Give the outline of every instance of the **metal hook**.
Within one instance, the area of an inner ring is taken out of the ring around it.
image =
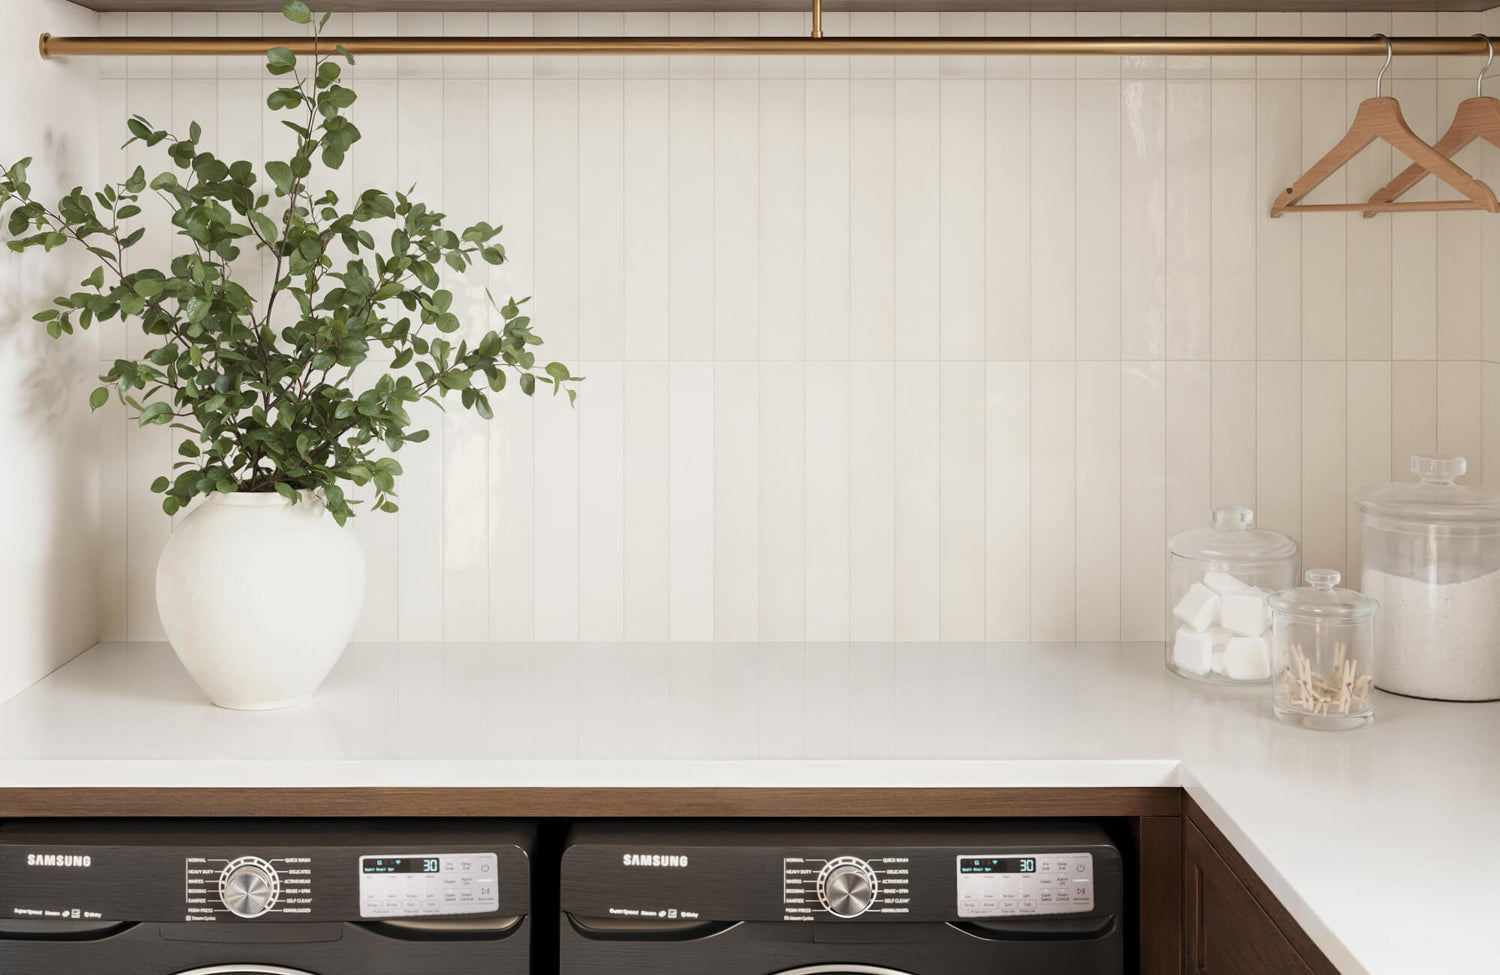
[[[1483,85],[1486,77],[1495,59],[1495,41],[1486,34],[1480,33],[1471,36],[1477,39],[1484,40],[1487,44],[1489,55],[1486,65],[1481,71],[1476,83],[1476,97],[1483,97]]]
[[[1382,92],[1383,78],[1391,66],[1394,55],[1394,48],[1391,39],[1386,35],[1382,33],[1377,33],[1372,36],[1381,39],[1385,42],[1387,49],[1387,57],[1384,65],[1377,76],[1377,93],[1376,97],[1382,97]]]

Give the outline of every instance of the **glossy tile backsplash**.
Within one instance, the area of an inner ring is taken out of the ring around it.
[[[356,519],[372,570],[362,640],[1131,640],[1163,637],[1166,535],[1206,521],[1211,504],[1253,502],[1264,524],[1298,537],[1308,564],[1352,568],[1359,552],[1350,496],[1358,485],[1400,475],[1415,450],[1467,454],[1474,479],[1500,479],[1500,219],[1471,213],[1267,217],[1273,195],[1339,138],[1379,67],[1379,59],[399,58],[362,60],[355,117],[365,133],[335,189],[406,186],[458,218],[501,221],[513,263],[452,284],[477,330],[485,327],[484,289],[530,295],[545,348],[587,375],[577,406],[507,395],[492,424],[456,412],[433,418],[433,439],[403,452],[402,513]],[[284,146],[284,130],[262,115],[268,85],[252,59],[133,58],[101,64],[106,173],[145,160],[117,149],[126,110],[181,128],[196,119],[227,155],[258,160]],[[1481,29],[1480,14],[911,14],[828,15],[827,33],[1466,34]],[[152,598],[153,565],[170,527],[148,485],[173,457],[170,431],[135,429],[114,411],[102,430],[102,638],[160,639]],[[802,33],[801,15],[712,14],[338,15],[332,33]],[[1478,62],[1408,58],[1395,62],[1393,90],[1418,133],[1434,140],[1472,86]],[[276,17],[204,15],[103,15],[105,33],[284,33]],[[1374,148],[1317,194],[1324,201],[1372,191],[1392,174],[1391,152]],[[1500,149],[1474,146],[1458,161],[1500,186]],[[119,332],[103,337],[103,360],[121,352]]]

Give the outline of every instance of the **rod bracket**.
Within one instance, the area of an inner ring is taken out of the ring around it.
[[[52,60],[49,49],[49,45],[52,35],[47,32],[42,32],[39,37],[38,48],[40,56],[42,60]]]

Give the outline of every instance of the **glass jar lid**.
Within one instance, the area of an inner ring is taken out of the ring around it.
[[[1397,482],[1364,489],[1355,496],[1360,511],[1402,521],[1426,524],[1500,522],[1500,492],[1492,488],[1457,484],[1455,480],[1466,472],[1467,463],[1464,457],[1445,458],[1413,456],[1409,468],[1419,477],[1417,482]]]
[[[1372,616],[1379,607],[1378,601],[1362,593],[1338,587],[1342,577],[1339,571],[1331,569],[1310,569],[1305,574],[1306,586],[1284,590],[1271,595],[1269,602],[1274,613],[1281,615],[1323,621],[1359,621]]]
[[[1285,562],[1294,558],[1297,551],[1296,543],[1289,537],[1279,532],[1256,529],[1254,511],[1250,506],[1237,505],[1213,508],[1210,528],[1184,531],[1172,537],[1168,548],[1174,556],[1202,561],[1242,565],[1254,565]]]

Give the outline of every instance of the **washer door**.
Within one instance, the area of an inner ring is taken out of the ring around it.
[[[176,975],[313,975],[307,971],[257,964],[230,964],[198,968],[178,973]]]
[[[881,967],[853,964],[825,964],[784,971],[777,975],[912,975],[912,973]]]

